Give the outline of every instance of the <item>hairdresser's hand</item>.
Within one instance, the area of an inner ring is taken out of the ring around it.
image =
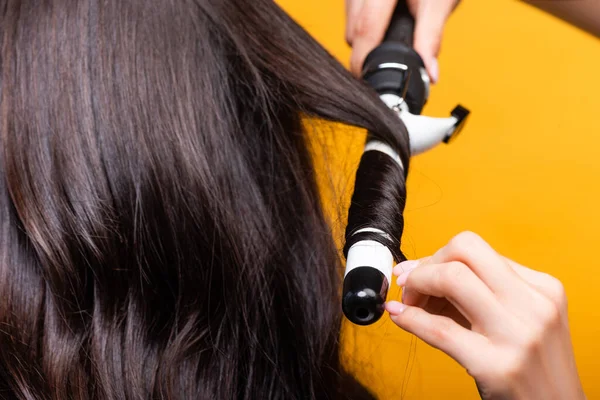
[[[358,77],[361,72],[362,65],[368,53],[381,43],[389,25],[397,0],[346,0],[346,12],[347,16],[346,33],[346,40],[352,47],[352,54],[350,64],[352,73]],[[421,55],[432,82],[438,82],[439,74],[437,59],[439,52],[445,23],[459,0],[408,0],[409,9],[415,18],[414,48]]]
[[[496,253],[483,239],[472,233],[461,233],[430,258],[402,263],[393,269],[400,286],[404,286],[403,303],[389,302],[386,307],[393,321],[400,327],[416,335],[429,344],[445,352],[461,364],[476,381],[483,399],[555,399],[576,400],[585,399],[578,375],[573,353],[567,317],[567,300],[562,286],[558,279],[522,266]]]

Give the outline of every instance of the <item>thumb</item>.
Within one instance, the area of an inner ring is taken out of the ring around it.
[[[436,83],[439,79],[439,71],[437,59],[440,51],[442,37],[445,24],[453,9],[456,2],[453,0],[446,0],[442,1],[422,1],[419,6],[415,18],[416,22],[415,26],[414,47],[422,58],[428,73],[433,83]]]

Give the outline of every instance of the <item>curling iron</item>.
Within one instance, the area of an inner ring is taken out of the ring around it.
[[[409,11],[405,0],[399,0],[383,43],[373,50],[367,57],[364,63],[362,77],[379,95],[381,100],[398,115],[406,127],[409,135],[411,157],[435,147],[442,142],[449,143],[459,134],[465,123],[470,111],[458,104],[452,111],[449,117],[439,118],[420,115],[428,99],[430,80],[421,57],[412,47],[415,21]],[[353,232],[350,225],[347,231],[346,266],[343,285],[342,308],[345,316],[356,325],[370,325],[380,319],[384,312],[384,307],[391,278],[394,261],[399,262],[399,250],[394,249],[394,242],[391,234],[375,227],[361,227]],[[368,138],[361,162],[367,157],[373,158],[373,152],[377,152],[380,157],[384,154],[404,171],[404,167],[398,154],[388,144]],[[360,166],[357,175],[357,186],[359,177],[365,175]],[[360,183],[368,185],[368,181],[363,178]],[[399,243],[400,237],[395,240]]]

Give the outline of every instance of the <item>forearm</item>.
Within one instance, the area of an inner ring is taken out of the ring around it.
[[[523,0],[526,2],[552,14],[570,23],[595,35],[600,37],[600,0]]]

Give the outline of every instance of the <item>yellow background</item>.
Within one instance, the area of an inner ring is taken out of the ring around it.
[[[512,0],[464,0],[447,25],[440,62],[440,82],[434,87],[424,115],[446,116],[458,101],[472,110],[472,115],[465,129],[455,142],[413,159],[408,185],[408,199],[403,248],[409,258],[428,256],[461,230],[472,230],[480,234],[502,253],[530,267],[548,272],[564,282],[569,299],[571,328],[579,370],[589,399],[600,398],[599,368],[600,360],[600,264],[598,258],[600,240],[600,40],[520,2]],[[383,399],[478,399],[474,384],[462,368],[446,356],[396,328],[386,316],[374,326],[365,328],[345,327],[343,333],[347,362],[359,378]],[[346,66],[351,51],[344,41],[344,0],[278,0],[279,4]],[[340,176],[338,183],[351,180],[360,154],[360,135],[336,129],[338,141],[329,172]],[[399,291],[394,285],[390,293],[395,297]]]

